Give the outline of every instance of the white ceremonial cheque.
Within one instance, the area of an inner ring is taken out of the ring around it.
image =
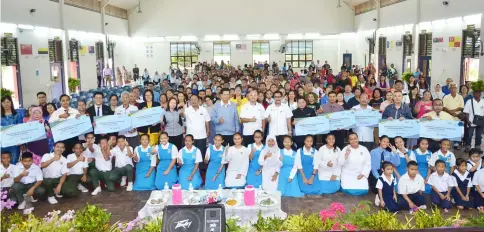
[[[127,131],[131,129],[132,129],[132,121],[131,117],[128,116],[130,115],[108,115],[106,116],[94,117],[95,125],[95,126],[94,130],[95,134],[105,134],[115,132]]]
[[[354,111],[350,110],[344,110],[346,111],[335,112],[333,113],[329,113],[325,115],[324,116],[328,118],[329,122],[329,128],[331,131],[336,130],[347,129],[354,128],[356,124],[355,113]]]
[[[324,134],[329,132],[329,121],[327,117],[323,116],[319,116],[315,117],[311,117],[294,119],[296,120],[295,133],[295,135],[300,136],[305,135]]]
[[[153,108],[148,108],[140,110],[135,112],[130,115],[132,128],[136,128],[160,123],[162,117],[164,113],[164,110],[160,107],[151,107]]]
[[[55,142],[64,140],[78,136],[92,131],[92,126],[90,118],[85,115],[83,115],[78,118],[73,118],[62,121],[51,123],[51,129],[54,141]]]
[[[379,111],[368,108],[369,109],[358,109],[354,111],[355,115],[356,127],[378,127],[378,124],[382,117],[382,115]]]
[[[8,147],[35,141],[40,140],[46,138],[46,133],[44,123],[40,121],[34,121],[30,122],[7,126],[2,126],[0,130],[1,144],[2,147]]]
[[[418,138],[420,133],[420,131],[419,120],[402,120],[395,119],[391,120],[381,120],[379,124],[379,137],[385,135],[391,138],[395,137],[400,136],[404,138]]]
[[[463,134],[463,124],[461,121],[453,120],[428,120],[423,117],[420,121],[420,137],[424,138],[439,139],[448,139],[452,141],[461,141]]]

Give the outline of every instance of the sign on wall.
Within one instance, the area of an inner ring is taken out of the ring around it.
[[[433,43],[443,43],[443,37],[435,37],[437,38],[433,38]]]
[[[32,44],[20,44],[20,54],[23,55],[32,55],[33,53],[33,51]]]
[[[95,53],[94,46],[88,46],[88,50],[89,54],[94,54]]]
[[[461,37],[459,36],[453,36],[449,37],[449,47],[461,47]]]
[[[399,47],[403,46],[403,42],[401,41],[396,41],[396,43],[395,43],[397,47]]]
[[[85,46],[79,46],[79,52],[81,56],[85,56],[87,53],[87,47]]]
[[[49,48],[38,48],[38,55],[48,55],[49,54],[48,49]]]
[[[243,52],[243,51],[247,51],[247,44],[236,44],[236,51]]]

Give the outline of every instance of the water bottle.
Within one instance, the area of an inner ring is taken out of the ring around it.
[[[221,184],[218,185],[217,195],[221,196],[219,197],[222,198],[223,198],[223,188]]]
[[[169,191],[169,186],[167,182],[165,182],[164,186],[164,190],[167,191]]]
[[[195,191],[194,190],[192,183],[190,183],[189,186],[189,191],[191,192]]]

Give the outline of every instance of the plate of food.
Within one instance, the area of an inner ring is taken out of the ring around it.
[[[164,198],[153,198],[149,200],[148,200],[147,204],[150,205],[152,205],[157,206],[166,204],[167,200]]]
[[[275,199],[271,197],[263,197],[265,198],[261,198],[258,200],[258,204],[263,207],[271,207],[276,205],[277,204],[276,199]]]
[[[241,201],[233,198],[228,198],[225,203],[226,206],[228,207],[232,207],[239,206],[241,203]]]
[[[258,190],[257,196],[258,194],[258,197],[266,198],[270,196],[271,194],[270,192],[263,190],[259,191]]]

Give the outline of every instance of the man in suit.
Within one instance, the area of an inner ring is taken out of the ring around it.
[[[88,108],[87,112],[91,119],[92,124],[93,122],[93,126],[95,129],[94,117],[99,116],[113,115],[114,113],[110,108],[110,107],[103,104],[103,99],[104,95],[100,92],[96,92],[94,95],[94,105]],[[99,141],[100,137],[102,137],[102,135],[98,134],[96,134],[96,141]]]

